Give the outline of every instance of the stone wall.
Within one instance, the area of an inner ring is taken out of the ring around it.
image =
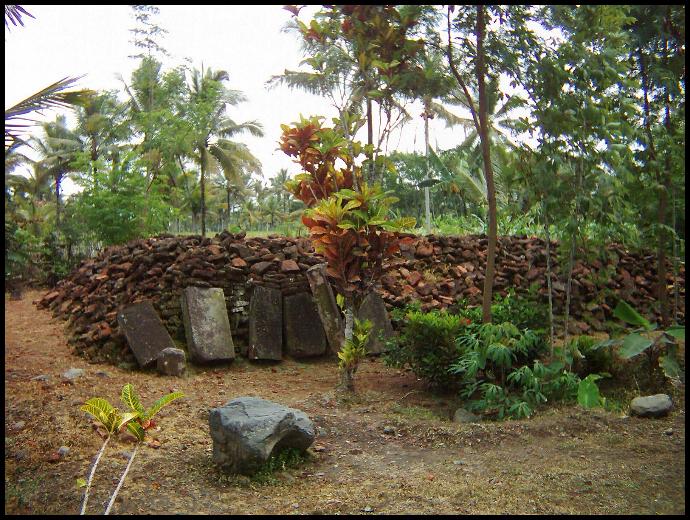
[[[75,351],[89,358],[116,361],[130,357],[129,349],[118,329],[116,316],[119,309],[129,304],[147,300],[151,301],[174,340],[185,342],[180,299],[182,290],[188,286],[223,288],[233,336],[238,353],[247,352],[248,312],[253,286],[262,285],[279,289],[284,296],[310,291],[306,273],[308,268],[324,260],[312,250],[308,239],[272,235],[267,238],[246,238],[245,233],[233,234],[225,232],[213,238],[160,236],[106,249],[96,257],[85,261],[36,304],[67,321]],[[482,236],[448,237],[416,237],[387,268],[379,292],[388,308],[420,299],[423,309],[444,308],[462,298],[474,305],[481,305],[487,238]],[[572,306],[571,313],[583,332],[599,328],[604,320],[609,319],[618,297],[622,297],[647,314],[653,317],[655,255],[631,254],[615,244],[607,248],[606,260],[578,261],[574,267]],[[546,263],[544,240],[525,237],[499,237],[494,291],[503,295],[511,287],[519,294],[533,290],[546,299],[545,267]],[[556,242],[552,246],[552,263],[559,278],[554,281],[555,311],[560,312],[565,300],[565,281],[558,263]],[[682,265],[679,281],[681,304],[680,314],[684,322],[685,271]],[[669,285],[673,282],[669,267]]]

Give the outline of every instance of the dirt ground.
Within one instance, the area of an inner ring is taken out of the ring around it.
[[[165,393],[178,389],[187,395],[164,409],[153,433],[161,447],[141,447],[111,513],[116,514],[592,514],[685,514],[685,434],[684,387],[674,395],[675,407],[670,416],[655,420],[630,417],[624,412],[588,411],[575,406],[541,409],[533,419],[498,423],[456,424],[449,419],[457,403],[452,396],[433,396],[411,373],[386,367],[380,360],[367,360],[357,373],[357,396],[343,402],[333,392],[338,375],[334,361],[285,362],[261,365],[238,359],[231,364],[200,369],[191,365],[185,378],[159,376],[154,372],[131,372],[108,365],[93,365],[70,353],[62,323],[31,304],[43,294],[32,290],[20,301],[5,300],[5,514],[78,514],[84,490],[77,487],[76,479],[85,477],[102,442],[79,407],[89,397],[101,396],[120,406],[119,395],[124,383],[132,383],[146,406]],[[307,463],[278,473],[268,484],[220,475],[211,461],[212,442],[208,424],[209,409],[236,397],[249,395],[270,399],[305,411],[319,429]],[[101,514],[126,464],[126,454],[134,445],[112,441],[98,467],[87,512]],[[86,374],[71,382],[61,376],[68,368],[83,368]],[[70,448],[64,458],[55,455],[62,446]],[[44,381],[31,379],[40,375],[50,376]]]

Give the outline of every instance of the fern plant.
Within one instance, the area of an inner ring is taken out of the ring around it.
[[[146,431],[156,425],[152,419],[162,408],[174,400],[184,396],[183,392],[173,392],[158,399],[149,409],[145,409],[131,384],[125,384],[120,395],[122,403],[130,410],[122,413],[106,399],[96,397],[88,400],[79,408],[93,417],[105,430],[106,434],[104,442],[97,456],[88,478],[85,491],[84,498],[80,514],[85,514],[89,493],[97,465],[110,439],[123,431],[125,427],[131,432],[138,441],[121,478],[115,490],[112,495],[104,514],[108,515],[118,493],[122,486],[139,447],[146,440]]]

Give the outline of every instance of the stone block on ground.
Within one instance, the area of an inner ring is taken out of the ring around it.
[[[656,395],[636,397],[632,401],[630,407],[631,415],[636,415],[642,417],[662,417],[668,414],[672,408],[673,405],[670,396],[663,394],[656,394]]]
[[[458,408],[455,412],[453,418],[453,422],[458,423],[477,423],[481,421],[480,417],[470,412],[464,408]]]
[[[118,313],[117,318],[120,330],[124,333],[126,339],[140,367],[147,367],[156,361],[160,352],[167,348],[175,348],[173,341],[151,303],[147,301],[128,306]]]
[[[378,293],[372,291],[365,297],[360,306],[357,313],[358,319],[372,321],[372,326],[371,333],[366,345],[367,353],[374,354],[379,354],[385,351],[385,340],[393,336],[393,328],[382,298]]]
[[[284,344],[286,353],[294,358],[320,356],[326,352],[327,340],[316,305],[313,300],[311,294],[303,292],[283,297],[283,320]]]
[[[183,292],[181,300],[184,325],[188,349],[191,361],[201,363],[232,360],[235,356],[235,352],[226,305],[222,288],[187,287]]]
[[[186,356],[183,350],[176,348],[165,348],[159,355],[157,359],[157,370],[161,373],[165,375],[181,376],[184,372],[186,367]]]
[[[340,350],[344,341],[344,325],[333,291],[326,274],[326,264],[318,264],[309,268],[306,273],[312,293],[326,336],[330,353],[335,354]]]
[[[266,400],[254,397],[240,397],[230,401],[221,407],[211,409],[209,416],[210,433],[213,441],[213,462],[226,472],[251,475],[274,454],[289,448],[305,450],[312,444],[315,438],[315,430],[311,421],[304,412]]]
[[[280,290],[267,287],[255,286],[251,298],[249,310],[249,321],[247,357],[251,359],[282,360],[283,329],[282,294]]]

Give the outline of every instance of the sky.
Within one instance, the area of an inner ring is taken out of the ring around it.
[[[281,167],[293,175],[299,172],[298,166],[277,148],[282,125],[297,121],[300,116],[322,115],[330,119],[336,115],[335,109],[323,98],[280,86],[268,89],[264,83],[273,75],[281,74],[286,69],[297,70],[302,59],[297,35],[281,30],[292,15],[279,5],[217,6],[162,5],[154,21],[169,32],[161,42],[172,56],[163,65],[172,67],[183,63],[185,58],[191,59],[192,66],[226,70],[229,74],[228,88],[242,90],[249,100],[230,108],[228,114],[236,121],[258,120],[263,125],[265,137],[238,136],[235,140],[245,142],[262,163],[264,180],[273,177]],[[64,77],[86,75],[75,87],[97,90],[115,89],[124,91],[118,73],[127,81],[139,61],[127,57],[136,53],[129,30],[135,26],[132,10],[128,5],[33,5],[25,7],[36,19],[23,17],[24,26],[5,28],[5,104],[6,108]],[[390,142],[397,150],[424,152],[424,138],[421,105],[414,104],[407,107],[414,119],[400,134],[394,134]],[[431,145],[445,149],[456,145],[463,139],[463,129],[449,130],[438,119],[430,120]],[[309,19],[319,6],[310,6],[301,12],[300,19]],[[54,120],[57,111],[45,111],[43,120]],[[75,187],[65,184],[65,194],[74,193]],[[360,140],[365,141],[367,136],[357,134]]]

